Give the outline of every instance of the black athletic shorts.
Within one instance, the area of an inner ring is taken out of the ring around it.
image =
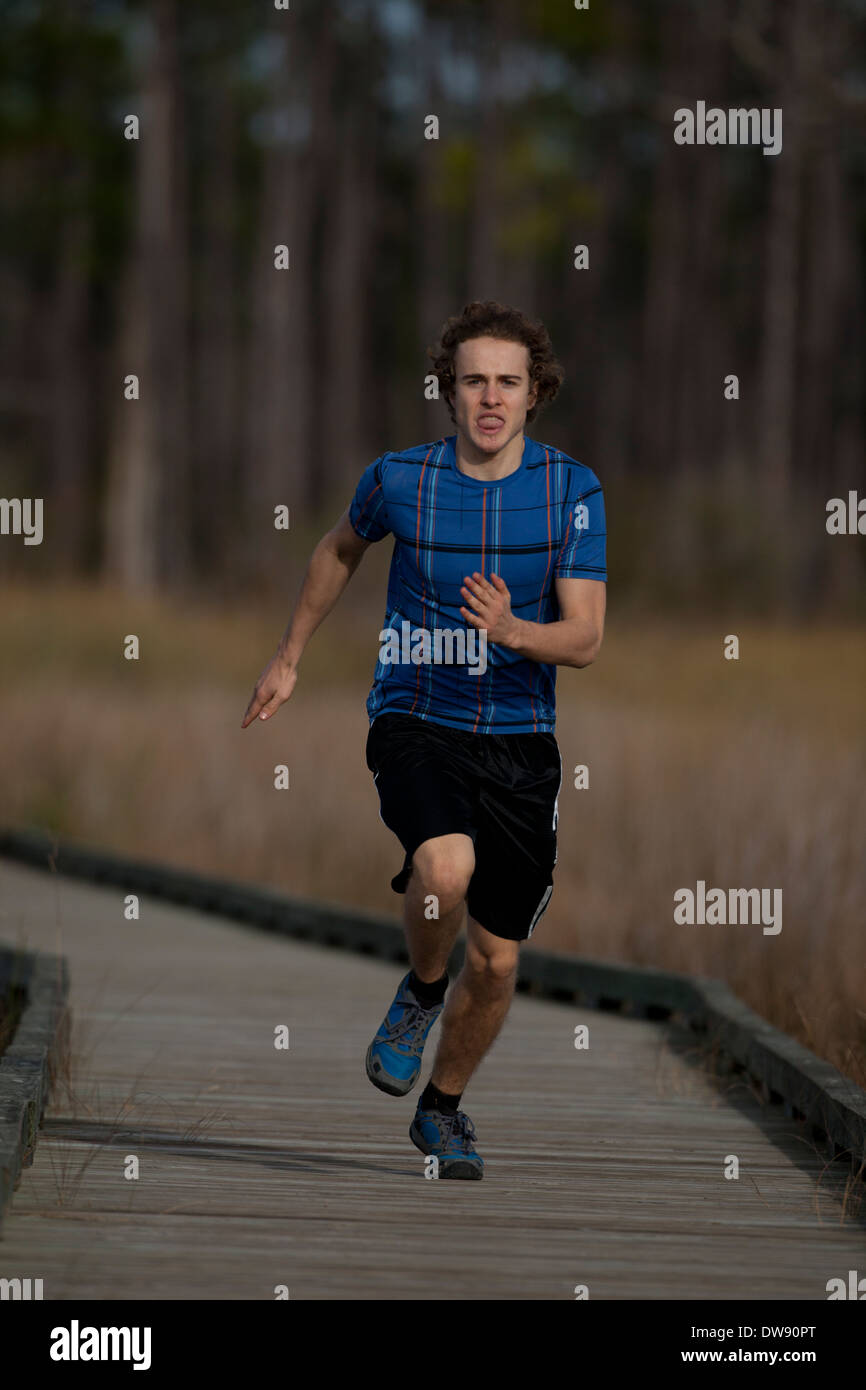
[[[528,939],[549,904],[557,855],[556,822],[562,767],[556,737],[548,732],[501,735],[471,733],[405,714],[389,712],[377,716],[369,728],[365,756],[378,790],[381,820],[399,839],[405,851],[404,866],[391,885],[395,892],[405,893],[414,852],[427,839],[451,833],[466,833],[474,842],[476,865],[467,893],[467,912],[493,935],[517,941]]]

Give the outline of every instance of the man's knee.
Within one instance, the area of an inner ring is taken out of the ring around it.
[[[495,943],[487,941],[482,945],[470,938],[466,942],[466,966],[474,974],[492,983],[506,984],[515,976],[518,969],[519,943],[503,939]]]
[[[424,842],[413,854],[412,871],[425,895],[435,895],[439,902],[440,912],[450,911],[465,898],[475,867],[474,847],[470,838],[465,835],[449,835],[435,838]]]

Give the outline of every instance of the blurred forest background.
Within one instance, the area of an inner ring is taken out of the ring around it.
[[[403,854],[383,825],[362,750],[390,545],[373,547],[336,610],[310,644],[296,694],[270,725],[239,729],[256,677],[276,646],[313,543],[346,507],[364,466],[378,454],[452,432],[443,403],[425,399],[426,349],[468,298],[498,297],[547,322],[567,376],[558,400],[528,431],[593,467],[604,487],[608,514],[609,616],[603,655],[589,670],[559,672],[557,732],[564,764],[557,888],[534,945],[719,975],[769,1018],[866,1085],[864,642],[866,568],[863,537],[826,533],[827,500],[864,487],[866,162],[866,4],[859,0],[596,0],[584,12],[563,0],[293,0],[289,11],[249,0],[3,0],[0,85],[0,498],[44,497],[44,543],[0,535],[0,709],[4,730],[4,822],[37,825],[99,846],[398,914],[388,883]],[[784,930],[674,926],[673,891],[701,879],[709,885],[784,888]],[[697,104],[783,109],[783,150],[676,145],[673,112]],[[290,765],[290,793],[273,790],[275,763]],[[588,764],[590,789],[574,790],[567,769]],[[740,635],[740,661],[722,659],[725,634]],[[123,660],[125,634],[140,636],[141,660]],[[141,399],[124,399],[127,374],[140,376]],[[740,400],[724,399],[727,374],[739,376]],[[290,508],[290,530],[274,530],[277,505]],[[276,245],[289,246],[290,269],[274,268]],[[589,269],[574,269],[576,245],[589,246]],[[128,116],[140,117],[140,139],[123,138]],[[427,116],[438,116],[439,139],[425,139]]]
[[[0,83],[2,474],[5,495],[44,496],[50,542],[38,557],[4,545],[2,566],[111,577],[130,590],[279,585],[284,546],[272,530],[273,505],[283,501],[297,520],[339,514],[371,457],[451,431],[442,405],[424,400],[425,348],[467,298],[496,296],[546,320],[567,372],[566,389],[535,430],[598,472],[613,510],[612,563],[620,599],[694,607],[734,588],[753,611],[862,610],[863,547],[826,537],[826,500],[862,484],[864,451],[864,226],[866,10],[858,0],[608,0],[577,12],[568,0],[296,0],[289,12],[242,0],[4,1]],[[783,108],[783,151],[675,145],[672,113],[701,99],[709,105]],[[140,374],[141,400],[123,399],[126,373]],[[725,374],[740,376],[740,401],[723,398]],[[123,139],[124,117],[140,116],[140,140]],[[574,245],[589,246],[589,270],[573,269]],[[289,246],[290,270],[274,269],[274,245]],[[439,140],[423,138],[427,114],[439,117]]]

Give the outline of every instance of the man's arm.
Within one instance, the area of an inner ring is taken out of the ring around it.
[[[311,555],[294,610],[274,656],[260,676],[240,727],[245,728],[258,716],[266,720],[290,697],[297,680],[297,667],[304,649],[312,634],[334,606],[358,566],[363,555],[372,542],[361,537],[352,527],[347,510],[334,527],[318,543]]]
[[[493,574],[489,582],[477,573],[467,577],[462,591],[472,605],[473,612],[461,607],[461,612],[474,627],[487,629],[488,639],[512,650],[529,659],[548,664],[585,667],[595,660],[602,644],[606,607],[606,584],[602,581],[570,577],[555,578],[555,585],[561,618],[551,623],[538,623],[517,618],[511,611],[509,590],[500,576]]]
[[[277,656],[287,667],[296,668],[304,649],[312,634],[335,605],[371,543],[360,536],[351,525],[347,509],[331,531],[325,534],[312,553],[293,613],[277,648]]]
[[[602,644],[606,609],[606,582],[581,578],[568,577],[554,580],[561,616],[559,620],[549,623],[539,623],[513,618],[516,628],[511,640],[505,644],[522,656],[539,662],[583,668],[595,660]]]

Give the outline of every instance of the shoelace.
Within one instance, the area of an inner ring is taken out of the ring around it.
[[[467,1115],[463,1112],[458,1110],[453,1117],[447,1117],[449,1121],[443,1146],[446,1150],[454,1144],[463,1151],[468,1153],[472,1144],[477,1137],[474,1125]]]
[[[386,1039],[389,1043],[397,1040],[416,1028],[425,1026],[430,1021],[421,1016],[432,1012],[417,1004],[407,1004],[401,1017],[396,1023],[387,1023],[384,1030]],[[417,1045],[421,1037],[416,1037],[413,1045]]]

